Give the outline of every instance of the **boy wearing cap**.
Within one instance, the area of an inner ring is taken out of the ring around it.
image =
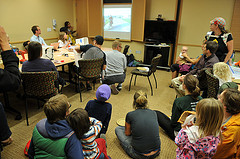
[[[85,108],[85,109],[88,113],[89,117],[91,117],[96,118],[96,119],[101,121],[103,126],[102,127],[100,134],[101,137],[101,134],[106,134],[106,132],[108,128],[109,122],[111,118],[112,109],[112,105],[110,103],[106,102],[110,97],[111,93],[111,90],[109,86],[105,84],[104,84],[100,86],[99,86],[96,92],[96,98],[98,99],[91,100],[88,102]]]
[[[80,53],[82,52],[84,53],[83,55],[83,59],[94,59],[103,58],[104,60],[102,68],[104,71],[106,68],[106,57],[105,53],[101,50],[101,47],[104,41],[103,37],[99,35],[97,35],[93,40],[93,45],[91,44],[84,45],[78,46],[75,48],[76,51]],[[91,90],[92,89],[91,86],[90,87],[88,80],[86,84],[87,86],[87,90]]]
[[[205,39],[207,41],[216,41],[218,44],[218,48],[215,54],[219,59],[220,62],[224,62],[227,63],[230,59],[233,53],[233,38],[231,33],[229,33],[225,30],[226,22],[223,18],[219,17],[217,17],[210,21],[210,29],[211,31],[206,34]]]

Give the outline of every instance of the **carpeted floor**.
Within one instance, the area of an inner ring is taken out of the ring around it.
[[[117,95],[112,95],[109,100],[113,107],[112,112],[112,116],[106,136],[107,138],[107,151],[108,155],[115,159],[126,159],[130,158],[122,149],[116,136],[114,131],[117,125],[116,123],[118,119],[126,117],[126,113],[133,110],[132,105],[134,92],[138,90],[143,90],[148,94],[149,108],[155,110],[159,110],[167,114],[167,115],[171,115],[172,104],[175,98],[175,94],[174,90],[168,87],[171,77],[171,73],[164,70],[157,70],[156,76],[158,83],[158,89],[154,88],[154,94],[152,97],[150,94],[150,87],[147,78],[138,76],[136,86],[132,84],[131,91],[128,91],[129,82],[131,74],[130,73],[133,68],[128,68],[126,80],[123,84],[123,88],[121,92]],[[32,132],[34,127],[39,120],[45,117],[42,108],[38,109],[37,106],[37,102],[34,100],[30,100],[29,116],[29,120],[30,126],[26,125],[25,117],[24,100],[17,98],[15,93],[9,93],[10,104],[15,107],[22,112],[23,118],[19,121],[14,120],[14,115],[7,112],[7,116],[9,124],[11,128],[12,134],[14,141],[11,145],[6,146],[2,152],[2,159],[19,159],[26,158],[23,153],[24,148],[28,140],[31,139]],[[70,85],[64,88],[63,93],[67,95],[72,106],[69,111],[71,111],[79,107],[84,108],[87,102],[95,97],[95,90],[82,92],[83,102],[80,102],[79,97],[79,93],[75,93],[74,85],[70,84]],[[160,132],[161,144],[161,152],[159,158],[165,159],[172,158],[176,158],[175,154],[176,146],[165,134],[161,128],[159,128]],[[155,87],[154,80],[152,76],[150,79],[152,83],[153,87]],[[96,87],[101,84],[97,84]],[[1,102],[3,100],[0,98]]]

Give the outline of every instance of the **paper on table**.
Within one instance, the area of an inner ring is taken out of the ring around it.
[[[233,72],[233,78],[238,79],[240,79],[240,68],[235,66],[230,66]]]

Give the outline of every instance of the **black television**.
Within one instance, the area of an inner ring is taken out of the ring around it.
[[[144,41],[147,43],[152,43],[156,44],[165,43],[175,43],[176,37],[176,27],[177,29],[176,21],[165,21],[149,20],[145,20],[144,38]]]

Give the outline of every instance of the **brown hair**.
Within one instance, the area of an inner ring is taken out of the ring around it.
[[[34,35],[38,29],[36,28],[40,26],[36,25],[34,27],[33,25],[31,29],[33,33]]]
[[[112,49],[116,49],[117,47],[122,45],[120,41],[118,40],[114,40],[116,41],[113,41],[112,45]]]
[[[218,27],[223,34],[226,33],[228,33],[228,31],[224,29],[226,28],[220,25],[218,25]]]
[[[66,40],[65,41],[64,36],[66,33],[64,32],[60,32],[59,35],[59,40],[61,40],[64,44]]]
[[[198,86],[199,82],[197,78],[194,76],[190,74],[186,75],[184,78],[184,82],[183,82],[186,87],[186,89],[191,93],[191,97],[192,96],[196,99],[200,94],[200,88]]]
[[[200,100],[196,107],[196,125],[200,127],[199,128],[200,137],[203,137],[211,135],[216,136],[220,135],[220,131],[221,127],[223,121],[224,113],[223,107],[221,102],[213,98],[208,98]]]
[[[32,61],[41,57],[42,55],[42,46],[39,42],[33,41],[29,43],[28,48],[28,61]]]
[[[218,43],[214,41],[207,41],[206,44],[206,50],[208,50],[213,54],[217,51],[218,47]]]
[[[147,107],[147,102],[148,104],[147,98],[147,94],[144,92],[140,90],[140,91],[135,92],[133,104],[133,108],[136,109],[146,109]]]
[[[68,101],[67,96],[62,94],[59,94],[49,99],[44,105],[44,112],[46,116],[49,123],[53,123],[58,121],[60,120],[64,120],[66,118],[66,114],[69,108],[69,104]]]
[[[240,91],[237,91],[239,90],[228,88],[230,89],[225,89],[223,93],[222,102],[223,100],[223,105],[226,106],[226,112],[227,112],[233,115],[236,114],[240,113]]]
[[[73,110],[66,119],[70,126],[75,132],[78,139],[80,140],[85,133],[89,131],[90,126],[90,122],[89,117],[87,111],[81,108],[76,108],[78,109]]]

